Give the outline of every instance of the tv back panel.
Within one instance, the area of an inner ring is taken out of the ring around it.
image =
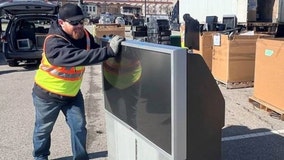
[[[218,17],[216,16],[206,16],[206,22],[208,26],[208,31],[216,31],[216,26],[218,21]]]

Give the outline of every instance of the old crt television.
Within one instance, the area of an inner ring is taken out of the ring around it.
[[[135,82],[140,86],[134,86],[133,88],[119,89],[112,87],[106,86],[106,68],[103,63],[105,103],[105,107],[109,115],[118,121],[134,130],[137,135],[141,138],[151,142],[156,147],[161,149],[166,155],[180,159],[184,159],[185,155],[185,146],[186,120],[185,107],[176,107],[179,106],[185,106],[186,92],[184,87],[186,82],[185,80],[186,53],[185,49],[165,45],[163,48],[157,47],[157,44],[151,43],[145,43],[133,40],[124,42],[120,59],[128,59],[130,56],[134,61],[132,62],[140,65],[141,69],[141,75],[139,81]],[[131,108],[135,115],[127,114],[127,107]],[[124,71],[121,71],[119,67],[117,71],[112,71],[122,75]],[[178,90],[177,94],[171,94],[176,90]],[[122,110],[118,112],[114,112],[118,108]],[[133,116],[132,119],[127,118],[128,115]],[[132,101],[137,101],[132,104],[131,103]],[[120,93],[121,97],[117,97]],[[128,107],[126,103],[130,103]],[[136,91],[136,88],[141,91]]]
[[[218,17],[216,16],[206,16],[206,22],[208,26],[208,31],[216,31],[216,26],[218,21]]]
[[[128,40],[122,43],[122,47],[121,54],[115,58],[111,58],[103,62],[102,66],[103,88],[106,116],[106,123],[108,147],[108,156],[110,160],[122,159],[124,160],[143,159],[160,160],[158,159],[173,160],[197,159],[201,156],[206,156],[210,159],[215,156],[220,159],[221,154],[220,150],[221,146],[221,128],[223,125],[224,111],[223,100],[217,85],[205,63],[200,55],[190,54],[183,48],[172,46],[138,41],[136,40]],[[217,107],[210,111],[208,107]],[[205,116],[200,115],[204,113],[209,114]]]
[[[227,25],[226,26],[226,29],[235,29],[237,26],[237,19],[236,15],[224,15],[223,18],[223,24]]]
[[[28,39],[17,39],[17,45],[18,49],[25,50],[26,49],[30,49],[31,47],[30,40]]]

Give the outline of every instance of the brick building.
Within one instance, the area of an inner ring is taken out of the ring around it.
[[[154,15],[169,15],[172,10],[174,3],[178,0],[63,0],[59,1],[53,0],[48,0],[54,3],[55,3],[63,4],[67,2],[75,3],[79,4],[82,8],[85,14],[89,17],[93,17],[98,16],[102,13],[108,12],[114,15],[132,15],[136,13],[140,14],[141,16]]]

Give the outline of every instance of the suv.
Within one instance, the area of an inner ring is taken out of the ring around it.
[[[36,65],[40,62],[42,55],[42,51],[44,40],[48,32],[50,25],[52,21],[57,19],[57,15],[59,6],[54,4],[43,1],[17,1],[13,1],[5,2],[0,4],[1,19],[0,24],[2,48],[4,55],[9,66],[23,66]]]

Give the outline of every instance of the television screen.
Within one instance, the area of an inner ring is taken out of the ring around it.
[[[159,45],[151,43],[137,41],[137,42],[128,44],[125,42],[120,56],[116,58],[112,58],[105,61],[102,66],[103,72],[105,103],[106,110],[127,125],[134,129],[153,143],[170,155],[172,155],[173,141],[173,137],[177,137],[176,133],[174,130],[177,126],[172,122],[176,115],[172,105],[176,105],[176,98],[173,93],[176,89],[177,79],[174,78],[173,70],[174,66],[183,65],[185,69],[185,50],[177,47],[162,45],[165,47],[159,49]],[[177,51],[184,50],[184,54],[178,54],[184,58],[175,58],[173,47]],[[180,89],[180,93],[185,97],[185,79],[184,83],[178,83],[184,87]],[[136,43],[140,45],[139,49],[135,47]],[[177,72],[182,72],[181,75],[185,73],[182,69]],[[183,122],[179,122],[181,128]],[[179,76],[180,78],[184,79],[186,78]],[[180,117],[184,118],[180,113]],[[179,64],[177,64],[178,59],[179,59]]]
[[[28,39],[18,39],[17,41],[17,45],[18,49],[30,49],[30,40]]]
[[[223,24],[227,25],[226,26],[226,29],[235,29],[237,25],[237,17],[234,15],[224,15],[223,18]]]

